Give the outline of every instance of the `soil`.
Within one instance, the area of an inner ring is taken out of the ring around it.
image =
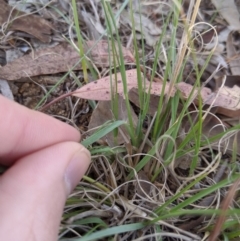
[[[91,114],[91,108],[86,100],[80,99],[80,100],[74,97],[67,97],[53,104],[43,112],[56,118],[73,126],[82,132],[87,130],[87,128]],[[14,100],[20,104],[25,106],[31,109],[36,109],[41,101],[49,90],[55,85],[51,84],[48,84],[45,76],[45,82],[40,78],[34,78],[33,82],[27,81],[29,82],[9,82],[10,87],[14,96]],[[70,91],[72,83],[71,79],[66,79],[63,83],[56,87],[54,89],[50,94],[47,99],[42,106],[50,102],[64,94]],[[61,75],[57,78],[60,79]],[[51,75],[49,78],[51,79]]]

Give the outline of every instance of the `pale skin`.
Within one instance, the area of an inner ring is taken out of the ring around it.
[[[41,240],[53,241],[57,240],[60,221],[66,199],[69,194],[78,183],[88,168],[90,161],[90,153],[79,143],[80,137],[79,132],[70,126],[44,114],[28,109],[12,101],[8,100],[0,95],[0,164],[10,167],[0,178],[0,240],[17,241],[24,241],[28,240],[35,241],[43,241]]]

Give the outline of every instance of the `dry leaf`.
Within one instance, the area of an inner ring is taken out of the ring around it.
[[[227,78],[226,79],[224,85],[225,86],[231,88],[235,86],[236,85],[240,87],[240,75],[229,75],[225,77]],[[215,81],[216,83],[216,91],[220,88],[221,88],[222,83],[223,79],[222,77],[220,78]]]
[[[134,10],[133,14],[129,9],[121,11],[120,20],[124,26],[129,25],[131,29],[135,29],[137,39],[142,40],[143,38],[146,40],[146,44],[150,46],[154,46],[159,40],[160,34],[161,36],[162,30],[163,20],[166,19],[169,13],[174,7],[174,1],[167,1],[167,4],[162,4],[162,1],[145,1],[134,0],[132,3],[132,7]],[[171,36],[166,33],[164,37],[167,39]],[[163,43],[166,39],[164,38]],[[132,18],[134,19],[132,22]],[[134,21],[134,26],[133,24]]]
[[[117,57],[115,54],[115,56],[112,54],[116,52],[112,50],[113,46],[109,45],[107,40],[103,40],[97,43],[94,41],[87,41],[85,44],[84,49],[84,53],[86,53],[89,49],[93,48],[93,49],[88,55],[95,65],[102,68],[108,67],[113,65],[114,58],[119,57],[119,50],[118,45],[116,42],[114,45],[116,51]],[[123,47],[121,47],[122,52],[124,60],[124,63],[132,63],[134,62],[134,58],[131,52],[127,48]]]
[[[233,76],[234,75],[240,75],[240,57],[238,56],[238,52],[236,51],[236,47],[234,46],[233,37],[233,33],[230,33],[227,40],[226,45],[227,55],[230,67]]]
[[[226,78],[224,86],[222,88],[222,78],[217,79],[216,82],[216,92],[220,91],[221,93],[226,95],[231,96],[231,99],[235,99],[240,101],[240,95],[239,91],[240,87],[240,76],[238,75],[234,76],[228,75],[230,76],[226,76]],[[222,107],[218,107],[217,113],[220,113],[227,116],[234,117],[240,117],[238,108],[239,104],[236,100],[236,110],[232,115],[231,112],[228,115],[226,112],[232,111],[229,109],[224,110],[218,109]]]
[[[108,76],[103,78],[96,81],[90,83],[76,90],[73,94],[73,95],[78,97],[81,98],[95,100],[111,100],[111,80],[110,76]],[[126,78],[128,90],[129,91],[133,88],[137,88],[138,84],[137,79],[137,73],[136,69],[131,69],[133,70],[127,70],[126,73]],[[150,91],[151,94],[159,96],[161,94],[162,88],[162,83],[152,82],[151,88]],[[117,73],[117,78],[116,82],[117,86],[117,93],[121,96],[124,96],[122,79],[121,74],[122,73]],[[167,85],[165,89],[164,94],[170,94],[170,96],[174,96],[175,92],[174,89],[171,93],[167,93],[169,92],[169,85]],[[150,87],[150,82],[146,80],[145,86],[146,86],[145,92],[146,91],[147,93]],[[114,80],[115,76],[113,73],[112,77],[112,81],[113,85],[115,85],[115,81]],[[116,88],[113,87],[114,91]]]
[[[15,9],[12,12],[12,7],[9,6],[4,0],[0,0],[0,6],[1,4],[0,13],[0,26],[4,26],[2,25],[9,21],[8,28],[6,29],[11,30],[15,30],[22,31],[34,36],[35,37],[41,41],[47,43],[51,41],[51,36],[50,38],[51,30],[52,28],[51,23],[44,19],[35,15],[27,15],[23,12],[21,12]],[[22,15],[26,15],[26,16],[21,17]],[[11,13],[11,17],[9,19],[9,17]]]
[[[218,107],[217,112],[225,115],[231,117],[240,116],[240,89],[238,86],[234,86],[231,88],[226,86],[217,90],[217,92],[213,92],[210,88],[203,87],[200,91],[196,88],[194,89],[192,97],[192,102],[198,104],[199,93],[204,105],[212,105],[212,107]],[[74,91],[72,95],[76,96],[80,98],[95,100],[111,100],[111,80],[110,75],[106,77],[90,83]],[[170,85],[169,83],[166,83],[163,95],[167,94],[172,97],[173,97],[177,88],[180,91],[183,99],[188,99],[192,91],[193,87],[192,85],[182,82],[176,84],[171,93],[169,93]],[[137,77],[137,73],[136,69],[126,71],[126,79],[128,91],[134,88],[137,89],[138,87]],[[150,95],[160,96],[162,92],[163,84],[160,82],[153,82],[150,87],[150,82],[146,81],[145,86],[146,86],[145,90],[148,94],[150,88]],[[116,81],[114,80],[115,76],[113,73],[112,78],[113,91],[117,91],[119,95],[124,97],[123,85],[121,75],[119,72],[116,76]]]
[[[90,33],[91,39],[95,40],[99,39],[104,32],[105,30],[100,21],[99,22],[95,20],[93,15],[92,14],[92,13],[84,11],[81,11],[79,15],[85,23],[89,33]]]
[[[80,57],[78,52],[70,44],[64,43],[54,47],[42,49],[37,51],[33,54],[31,53],[20,58],[8,64],[2,68],[0,68],[0,78],[8,80],[16,80],[21,78],[41,75],[52,74],[62,72],[67,72],[71,68],[79,61]],[[89,55],[90,58],[96,66],[101,67],[107,67],[110,65],[109,60],[109,56],[108,41],[100,41],[93,49]],[[131,53],[125,48],[123,48],[123,53],[125,62],[133,62],[133,57]],[[95,42],[91,41],[87,41],[84,47],[84,53],[94,46]],[[74,70],[81,69],[80,63]],[[111,55],[111,59],[113,59],[113,55]]]
[[[0,69],[0,78],[8,80],[15,80],[26,77],[30,77],[40,75],[51,74],[68,71],[75,64],[76,64],[79,59],[79,55],[73,47],[68,44],[64,43],[51,48],[42,49],[34,53],[31,53],[13,61]]]
[[[228,23],[231,30],[239,30],[240,28],[239,13],[236,5],[234,0],[212,0],[212,2],[213,4],[222,16]]]
[[[141,34],[137,34],[137,38],[140,39],[144,38],[145,40],[146,38],[146,43],[150,46],[154,46],[157,42],[159,40],[159,36],[160,36],[162,32],[162,28],[159,28],[155,22],[156,21],[153,21],[147,16],[134,12],[133,14],[134,22],[134,27],[136,32],[139,33],[143,33]],[[124,24],[129,25],[132,29],[133,25],[132,27],[131,13],[128,11],[124,10],[121,15],[122,21]]]
[[[206,31],[203,31],[205,32],[201,34],[201,41],[205,44],[209,44],[209,43],[213,42],[213,38],[215,37],[217,31],[218,34],[222,29],[221,29],[217,27],[214,29],[212,29],[212,28]]]
[[[148,113],[149,115],[154,116],[154,115],[158,108],[159,103],[159,99],[160,97],[155,95],[151,95],[150,97]],[[140,104],[138,91],[137,88],[134,88],[129,91],[129,100],[133,103],[140,108]]]
[[[240,87],[239,87],[235,85],[231,88],[226,86],[220,89],[219,92],[219,96],[217,99],[217,103],[219,103],[218,113],[220,113],[226,116],[233,117],[235,117],[240,116]],[[223,104],[220,104],[220,100],[221,102]]]
[[[207,87],[201,88],[200,92],[203,104],[216,106],[218,107],[217,112],[225,115],[231,117],[239,116],[240,114],[240,90],[238,86],[234,86],[233,88],[225,87],[217,90],[217,92],[212,92],[210,88],[205,88]],[[176,85],[182,94],[183,98],[186,99],[188,98],[191,92],[193,87],[190,85],[183,82],[181,82]],[[198,89],[194,90],[194,96],[197,96],[198,90],[196,90]],[[194,103],[198,104],[198,100],[199,99],[195,98]]]
[[[187,154],[183,156],[174,160],[174,168],[179,168],[183,170],[187,170],[190,169],[191,165],[193,161],[193,157],[190,155]],[[199,167],[199,162],[200,164],[199,160],[197,164]]]
[[[113,118],[113,114],[111,111],[111,101],[99,101],[98,105],[97,106],[94,110],[89,123],[88,129],[94,129],[92,128],[98,127],[102,125]],[[108,134],[102,138],[109,146],[116,146],[116,141],[118,146],[122,144],[127,142],[126,141],[120,131],[119,130],[116,140],[115,140],[112,132]],[[118,106],[118,119],[121,120],[128,120],[128,115],[125,100],[121,97],[119,97]],[[135,126],[137,125],[138,119],[137,115],[135,113],[131,107],[131,114]],[[124,126],[119,127],[119,128],[127,139],[129,140],[130,136],[129,138],[128,132]]]
[[[134,183],[134,184],[136,188],[136,193],[137,193],[142,197],[147,197],[146,194],[149,195],[150,195],[152,188],[152,184],[150,180],[146,174],[143,170],[141,170],[138,172],[138,176],[139,182]]]

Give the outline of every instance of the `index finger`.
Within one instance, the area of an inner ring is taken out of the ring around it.
[[[28,109],[14,102],[7,99],[0,95],[0,163],[4,165],[10,165],[17,159],[21,157],[54,144],[66,141],[80,141],[80,133],[72,127],[53,118],[42,113]]]

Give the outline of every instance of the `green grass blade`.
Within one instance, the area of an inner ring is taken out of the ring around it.
[[[109,29],[112,31],[108,34],[111,34],[111,38],[114,39],[112,26],[112,24],[114,28],[117,41],[117,47],[119,56],[118,61],[119,59],[119,66],[121,74],[123,87],[124,96],[128,115],[129,127],[128,129],[133,145],[135,145],[136,147],[137,139],[135,135],[135,130],[133,122],[133,120],[131,112],[131,108],[128,95],[128,90],[126,72],[124,60],[124,56],[123,55],[121,42],[116,24],[114,15],[111,8],[110,3],[107,2],[102,0],[102,3],[106,19],[108,22]],[[114,45],[111,47],[115,47]]]
[[[80,220],[75,221],[73,224],[81,225],[90,224],[99,224],[103,227],[108,228],[107,224],[101,219],[97,217],[90,217],[88,218],[84,218]]]
[[[173,214],[176,212],[177,212],[183,208],[206,196],[223,187],[231,183],[232,183],[240,177],[239,173],[238,175],[233,175],[231,178],[223,180],[201,191],[195,195],[185,200],[171,209],[168,210],[168,214],[162,215],[159,217],[153,220],[151,223],[153,223],[168,217],[169,214]]]
[[[86,59],[84,55],[83,40],[81,34],[79,22],[78,17],[77,9],[76,0],[72,0],[73,13],[74,21],[76,28],[75,28],[77,35],[79,50],[80,57],[82,58],[81,65],[82,63],[83,74],[85,83],[88,83],[87,65],[87,63]]]
[[[95,142],[104,136],[120,126],[124,124],[126,124],[126,122],[121,120],[120,120],[109,124],[96,132],[92,135],[81,142],[85,147],[87,147]]]
[[[142,223],[132,223],[134,224],[121,225],[116,227],[112,227],[104,230],[98,231],[87,236],[84,236],[78,239],[64,239],[61,241],[90,241],[97,240],[114,235],[123,233],[138,230],[143,228],[146,226]]]

